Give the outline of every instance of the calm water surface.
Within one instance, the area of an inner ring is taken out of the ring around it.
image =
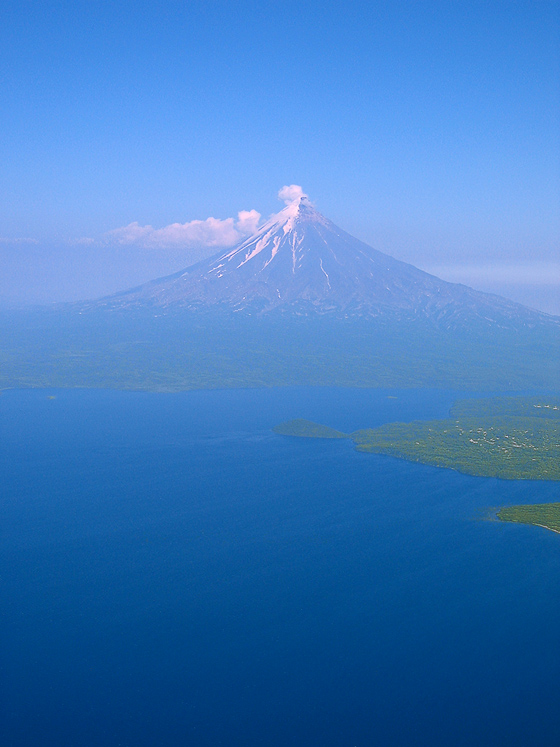
[[[476,478],[380,456],[355,453],[350,442],[292,439],[273,435],[269,428],[286,418],[306,417],[346,431],[392,421],[446,416],[453,392],[295,389],[161,394],[83,391],[8,391],[0,395],[0,516],[1,652],[0,743],[4,746],[103,747],[299,745],[325,747],[560,744],[560,644],[560,536],[544,530],[483,520],[490,506],[560,500],[558,484]]]

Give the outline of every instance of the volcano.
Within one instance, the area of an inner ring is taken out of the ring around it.
[[[103,299],[8,315],[0,325],[2,336],[0,386],[102,387],[162,391],[235,387],[304,386],[467,389],[477,391],[558,390],[560,365],[560,318],[529,309],[509,300],[444,281],[370,247],[334,225],[301,194],[244,241],[180,272]]]
[[[510,328],[533,326],[554,318],[498,296],[476,291],[466,286],[447,282],[376,250],[345,232],[317,211],[305,195],[301,195],[272,217],[254,234],[236,246],[174,274],[99,301],[97,305],[121,308],[146,306],[160,308],[226,308],[236,312],[261,315],[276,312],[299,315],[334,315],[340,317],[388,318],[395,320],[423,319],[451,328],[475,321]]]

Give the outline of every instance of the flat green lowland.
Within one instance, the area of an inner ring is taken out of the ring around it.
[[[498,519],[503,521],[535,525],[560,533],[560,503],[551,503],[547,504],[523,505],[505,507],[499,510],[497,514]]]
[[[436,466],[454,469],[466,474],[513,479],[560,480],[560,425],[558,421],[535,418],[507,417],[479,417],[407,423],[396,423],[369,430],[358,431],[350,435],[359,451],[388,454],[393,456]]]
[[[294,419],[279,425],[273,428],[274,432],[280,435],[314,438],[328,438],[332,439],[349,438],[348,434],[343,433],[328,426],[321,425],[305,419]]]
[[[450,411],[450,418],[475,417],[482,415],[496,417],[500,416],[515,417],[535,417],[560,420],[560,397],[548,396],[515,397],[514,396],[460,400],[454,403]]]
[[[415,317],[348,318],[318,314],[239,314],[218,306],[214,310],[145,307],[127,310],[92,308],[88,310],[72,305],[49,309],[0,310],[0,388],[67,388],[82,387],[153,391],[298,386],[458,389],[485,392],[557,389],[560,385],[560,325],[555,321],[534,327],[505,329],[496,324],[449,325],[444,318],[439,326]]]
[[[435,466],[453,469],[466,474],[509,479],[560,480],[560,419],[558,415],[559,399],[554,397],[506,397],[456,402],[451,411],[452,417],[442,420],[387,424],[377,428],[361,430],[349,434],[359,451],[384,454]],[[278,427],[275,432],[287,435],[314,437],[346,437],[345,434],[317,424],[296,420]]]

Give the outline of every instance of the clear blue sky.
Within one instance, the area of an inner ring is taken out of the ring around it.
[[[551,279],[559,268],[560,200],[560,3],[543,0],[519,1],[306,2],[33,2],[4,0],[0,14],[0,133],[0,301],[60,300],[111,291],[187,265],[204,250],[198,247],[113,246],[106,233],[134,222],[158,228],[194,220],[237,218],[238,211],[255,209],[265,216],[281,207],[275,195],[282,184],[301,184],[319,209],[343,228],[394,256],[481,288],[507,292],[535,305],[551,308],[560,289]]]

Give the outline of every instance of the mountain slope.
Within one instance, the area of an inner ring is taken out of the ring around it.
[[[98,301],[0,314],[0,387],[102,387],[167,391],[191,389],[274,386],[325,386],[406,388],[435,387],[477,391],[559,390],[560,386],[560,319],[533,311],[511,301],[446,282],[377,251],[341,230],[315,210],[305,197],[300,197],[262,226],[257,233],[235,247],[173,275]]]
[[[474,321],[511,328],[532,326],[553,321],[553,317],[529,309],[500,297],[475,291],[463,285],[449,283],[378,251],[349,235],[315,210],[306,197],[302,195],[261,227],[258,232],[238,245],[175,274],[98,301],[94,306],[118,308],[150,306],[161,308],[180,307],[184,308],[223,307],[248,313],[267,313],[275,310],[299,314],[329,314],[344,317],[387,317],[393,320],[429,320],[439,326],[452,328]]]

